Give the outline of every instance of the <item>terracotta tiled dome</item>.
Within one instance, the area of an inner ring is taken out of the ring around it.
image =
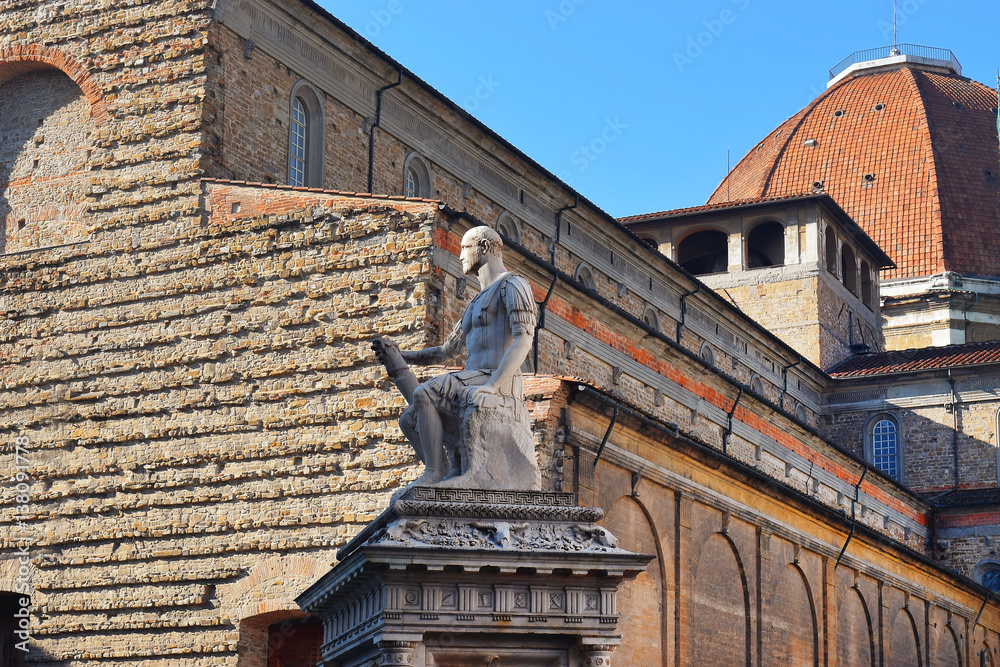
[[[808,191],[818,182],[896,262],[898,268],[882,274],[885,279],[930,275],[947,271],[980,276],[1000,276],[1000,163],[996,119],[997,94],[993,89],[958,75],[922,70],[908,65],[843,79],[782,125],[750,151],[714,192],[708,203],[791,195]]]

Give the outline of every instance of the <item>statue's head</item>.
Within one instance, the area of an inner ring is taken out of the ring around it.
[[[484,226],[479,226],[471,229],[463,236],[461,258],[464,272],[468,274],[477,272],[491,257],[502,258],[503,243],[499,234],[491,228]]]

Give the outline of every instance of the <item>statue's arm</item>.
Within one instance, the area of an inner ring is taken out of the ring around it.
[[[401,351],[402,357],[406,362],[421,365],[431,365],[442,364],[454,358],[464,349],[465,337],[460,319],[451,332],[443,345],[414,351]]]

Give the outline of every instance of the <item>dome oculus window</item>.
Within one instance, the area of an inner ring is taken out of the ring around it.
[[[323,187],[323,155],[324,151],[323,122],[323,112],[319,95],[313,87],[305,81],[300,81],[293,89],[290,101],[289,115],[288,184],[297,187]]]
[[[403,196],[414,198],[430,198],[432,193],[431,184],[432,180],[430,169],[425,159],[417,153],[413,152],[405,159],[403,174]]]

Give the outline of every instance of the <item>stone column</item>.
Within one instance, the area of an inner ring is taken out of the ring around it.
[[[585,638],[580,644],[581,667],[610,667],[612,653],[616,645],[609,643],[589,643]]]
[[[378,665],[383,666],[412,666],[415,664],[414,655],[419,644],[417,641],[395,640],[382,640],[378,644],[381,654]]]

